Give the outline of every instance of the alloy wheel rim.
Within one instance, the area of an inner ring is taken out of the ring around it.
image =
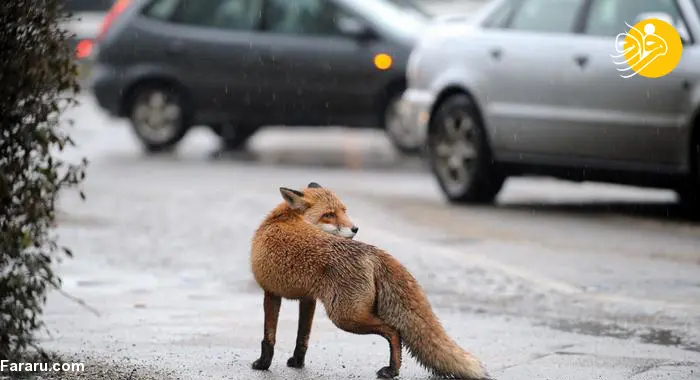
[[[147,140],[152,143],[164,143],[173,138],[177,133],[181,119],[181,108],[173,97],[169,96],[164,92],[160,91],[155,91],[150,93],[135,105],[133,113],[133,117],[134,123],[140,134]]]
[[[476,142],[476,125],[472,117],[464,111],[458,111],[444,118],[433,141],[433,153],[436,171],[449,194],[460,194],[468,187],[472,179],[475,163],[478,158],[478,152]]]

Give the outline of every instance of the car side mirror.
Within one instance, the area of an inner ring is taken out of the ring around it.
[[[360,41],[364,41],[371,40],[377,37],[376,33],[371,27],[364,23],[354,18],[348,17],[345,17],[338,19],[338,27],[341,32],[345,35]]]
[[[670,14],[663,12],[646,12],[638,15],[635,19],[635,24],[644,20],[653,18],[661,20],[673,25],[679,34],[681,38],[682,43],[685,44],[690,41],[690,36],[688,31],[685,25],[682,20],[675,22],[673,18]]]

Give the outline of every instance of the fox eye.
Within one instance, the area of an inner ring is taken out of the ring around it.
[[[323,214],[323,218],[331,218],[335,217],[335,213],[331,212],[330,212]]]

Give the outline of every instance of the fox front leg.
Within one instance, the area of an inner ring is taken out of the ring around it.
[[[316,301],[312,299],[301,299],[299,305],[299,314],[298,329],[295,349],[292,357],[287,362],[287,366],[294,368],[302,368],[304,365],[305,356],[308,346],[311,328],[316,305]]]
[[[252,364],[252,368],[258,370],[266,370],[270,367],[273,356],[276,337],[276,332],[281,302],[281,297],[265,291],[264,304],[264,336],[261,345],[261,356]]]

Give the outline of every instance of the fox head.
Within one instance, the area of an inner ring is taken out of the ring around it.
[[[351,239],[355,236],[359,228],[352,223],[347,214],[347,210],[345,206],[335,194],[329,190],[324,188],[317,183],[312,182],[302,191],[295,190],[284,187],[280,188],[281,195],[291,209],[301,215],[304,220],[319,229],[326,232]]]

